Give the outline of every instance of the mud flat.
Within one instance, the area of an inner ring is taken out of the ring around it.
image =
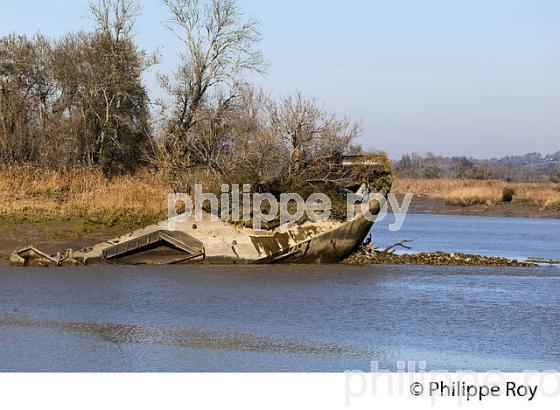
[[[70,220],[53,223],[28,223],[4,225],[0,225],[0,266],[9,264],[9,256],[13,251],[32,244],[36,244],[46,251],[52,253],[66,249],[90,246],[102,240],[126,233],[128,230],[120,228],[113,228],[100,225],[89,225],[80,220]]]
[[[512,267],[536,267],[540,265],[535,263],[513,260],[501,257],[492,257],[459,253],[451,253],[437,252],[429,253],[397,254],[373,249],[370,244],[363,249],[353,255],[344,261],[345,264],[360,265],[370,265],[374,264],[393,265],[421,265],[444,266],[489,266]]]

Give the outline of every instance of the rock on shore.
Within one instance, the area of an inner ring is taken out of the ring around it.
[[[359,265],[376,264],[403,265],[423,265],[446,266],[485,266],[518,267],[534,267],[539,265],[534,263],[522,262],[501,257],[491,257],[458,253],[451,254],[442,252],[430,253],[398,254],[376,250],[370,245],[369,245],[346,259],[343,263]]]

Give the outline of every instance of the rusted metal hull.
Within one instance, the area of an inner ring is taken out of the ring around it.
[[[81,250],[71,250],[51,256],[31,247],[14,252],[11,258],[12,264],[23,266],[54,266],[104,264],[154,265],[191,264],[270,264],[293,263],[336,263],[345,259],[361,246],[371,230],[373,222],[364,216],[363,208],[359,205],[354,208],[354,218],[346,222],[335,221],[295,223],[270,231],[258,231],[239,227],[223,221],[213,219],[209,214],[203,215],[202,221],[186,220],[181,221],[173,220],[159,223]],[[367,198],[372,191],[387,195],[391,187],[390,169],[382,167],[375,172],[376,155],[368,156],[348,157],[341,167],[371,166],[371,174],[366,175],[366,181],[350,185],[359,187],[356,193],[360,198]],[[378,215],[380,204],[372,199],[365,215]]]
[[[373,223],[365,220],[360,220],[343,224],[339,227],[319,235],[307,241],[298,244],[287,251],[277,256],[268,257],[256,263],[290,263],[297,264],[312,263],[316,264],[323,263],[337,263],[345,259],[353,253],[361,246],[371,230]]]
[[[225,222],[211,220],[210,215],[205,215],[205,220],[199,222],[187,221],[176,223],[174,230],[170,230],[168,221],[163,222],[99,244],[87,249],[71,250],[51,256],[31,247],[12,253],[11,264],[23,266],[52,266],[106,264],[149,265],[197,264],[276,264],[299,263],[336,263],[342,261],[356,250],[370,233],[373,223],[361,215],[349,222],[339,222],[333,221],[313,223],[309,222],[270,232],[262,232],[239,228]],[[370,211],[375,214],[377,209]]]

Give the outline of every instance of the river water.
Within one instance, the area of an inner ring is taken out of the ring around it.
[[[392,233],[389,226],[395,222],[395,217],[390,214],[385,218],[375,225],[373,231],[373,239],[376,246],[384,247],[405,239],[412,241],[413,252],[433,252],[438,251],[467,253],[488,256],[501,256],[514,259],[539,258],[560,260],[560,219],[533,219],[529,218],[505,217],[453,216],[424,214],[407,214],[401,229]]]
[[[337,266],[171,267],[113,267],[67,268],[50,270],[0,267],[0,371],[324,371],[369,370],[373,361],[382,369],[396,371],[398,361],[426,362],[428,370],[494,370],[511,371],[534,370],[560,370],[560,268],[546,267],[529,269],[413,266]],[[389,233],[381,226],[374,230],[379,243],[416,236],[415,250],[450,250],[523,257],[529,256],[558,257],[558,221],[483,218],[442,217],[436,225],[428,216],[411,216],[400,233]]]

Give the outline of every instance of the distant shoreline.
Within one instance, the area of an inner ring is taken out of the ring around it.
[[[468,207],[452,206],[447,205],[444,200],[440,199],[428,198],[416,195],[413,199],[408,212],[415,214],[447,215],[464,216],[499,217],[521,217],[539,219],[560,219],[560,210],[548,209],[540,209],[533,207],[526,207],[520,204],[502,204],[490,206],[482,205],[473,205]]]
[[[412,193],[414,196],[408,212],[420,214],[512,217],[560,219],[560,184],[548,183],[510,183],[498,180],[439,179],[402,179],[397,177],[393,185],[393,190],[401,201],[406,193]],[[510,194],[508,198],[504,198],[504,194]]]

